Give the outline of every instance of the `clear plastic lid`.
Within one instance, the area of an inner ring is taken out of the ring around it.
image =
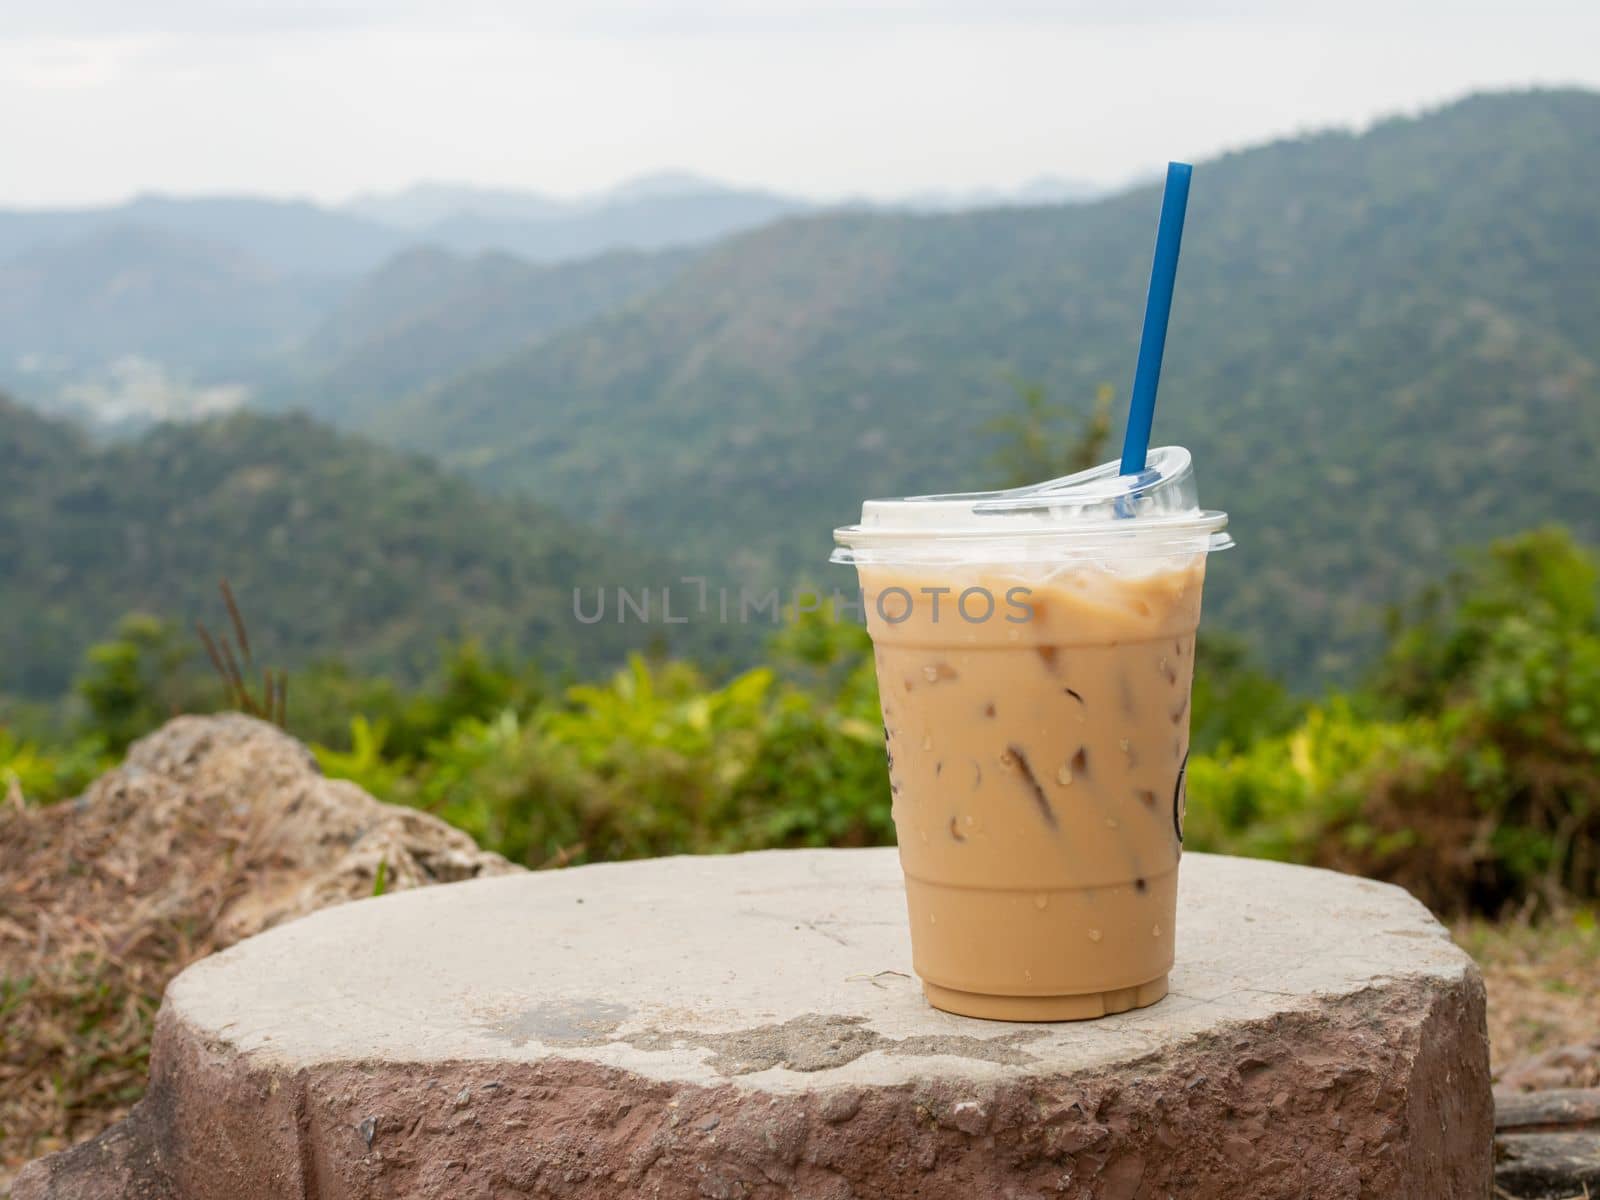
[[[1009,490],[872,500],[864,502],[861,523],[836,529],[832,562],[855,564],[934,563],[1074,558],[1166,557],[1222,550],[1234,544],[1226,531],[1227,513],[1200,509],[1191,456],[1183,447],[1163,447],[1150,450],[1144,472],[1124,477],[1116,461],[1046,482]]]

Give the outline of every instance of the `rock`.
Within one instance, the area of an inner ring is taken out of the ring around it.
[[[1587,1041],[1558,1047],[1519,1060],[1500,1070],[1497,1082],[1497,1092],[1526,1092],[1559,1089],[1600,1087],[1600,1036]]]
[[[1517,1200],[1546,1200],[1588,1196],[1600,1191],[1600,1088],[1560,1089],[1530,1094],[1496,1092],[1495,1121],[1495,1179],[1498,1194]]]
[[[1600,1136],[1594,1133],[1571,1132],[1567,1133],[1528,1133],[1497,1139],[1495,1181],[1497,1195],[1512,1200],[1588,1200],[1600,1187]]]
[[[10,1071],[0,1092],[0,1195],[7,1189],[6,1167],[38,1141],[93,1133],[120,1113],[105,1111],[109,1099],[143,1081],[132,1069],[145,1040],[138,1009],[155,1001],[169,978],[193,959],[309,911],[371,895],[380,863],[390,891],[514,871],[501,856],[480,851],[469,837],[427,814],[380,803],[351,783],[326,779],[305,747],[269,724],[239,715],[178,718],[132,747],[125,761],[73,802],[44,807],[0,802],[0,961],[7,977],[32,979],[5,1016],[0,1049],[13,1021],[32,1034],[33,1049],[19,1060],[0,1053]],[[79,1094],[64,1092],[55,1080],[94,1075]],[[91,1073],[72,1060],[98,1058]],[[100,1148],[121,1156],[126,1140]]]
[[[225,945],[291,918],[340,902],[372,895],[379,863],[385,864],[386,890],[400,891],[428,884],[503,874],[518,870],[498,855],[480,850],[470,837],[427,813],[379,802],[351,782],[326,779],[306,747],[269,724],[247,716],[230,714],[206,717],[179,717],[131,747],[123,765],[101,778],[75,804],[37,811],[39,821],[95,826],[97,859],[136,880],[135,888],[148,903],[186,915],[182,906],[169,903],[186,880],[204,872],[212,863],[184,853],[186,836],[197,830],[226,839],[234,873],[250,885],[222,897],[215,928],[216,942]],[[217,848],[201,837],[192,843],[210,858]],[[154,877],[145,887],[136,883],[146,870]]]
[[[1554,1132],[1576,1129],[1590,1129],[1600,1132],[1600,1088],[1585,1089],[1558,1089],[1532,1094],[1509,1094],[1499,1091],[1495,1092],[1495,1128],[1497,1133]]]
[[[167,1119],[143,1122],[144,1153],[174,1200],[652,1196],[960,1198],[1488,1197],[1492,1119],[1482,984],[1473,965],[1422,907],[1398,888],[1306,868],[1202,855],[1185,856],[1178,958],[1168,998],[1151,1007],[1090,1023],[1035,1025],[972,1021],[929,1008],[911,974],[901,881],[894,850],[780,852],[605,865],[479,881],[334,908],[250,939],[189,969],[172,984],[157,1025],[148,1105]],[[85,1182],[57,1157],[33,1165],[19,1183],[16,1200],[75,1197]]]

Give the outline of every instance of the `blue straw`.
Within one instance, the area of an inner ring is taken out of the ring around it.
[[[1171,307],[1192,168],[1190,164],[1171,162],[1168,166],[1142,334],[1122,454],[1120,470],[1124,476],[1137,474],[1145,470],[1161,367]]]

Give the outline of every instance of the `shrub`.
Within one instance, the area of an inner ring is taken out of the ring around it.
[[[1414,617],[1396,620],[1388,651],[1362,708],[1381,715],[1362,718],[1350,702],[1335,701],[1312,710],[1292,733],[1217,759],[1192,761],[1189,776],[1193,845],[1323,864],[1399,882],[1438,909],[1496,911],[1504,906],[1600,896],[1600,648],[1595,559],[1559,530],[1541,530],[1497,543],[1421,603]]]

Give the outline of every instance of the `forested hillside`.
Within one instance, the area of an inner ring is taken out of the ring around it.
[[[78,240],[36,248],[0,265],[0,373],[12,373],[19,360],[32,359],[35,374],[132,355],[185,367],[236,366],[285,352],[311,325],[328,302],[331,288],[322,280],[286,277],[232,247],[148,228],[126,225],[92,233]]]
[[[572,263],[538,265],[501,252],[465,257],[431,247],[405,252],[363,279],[297,350],[291,378],[281,381],[272,392],[280,401],[341,423],[357,424],[374,419],[399,396],[418,390],[482,361],[499,359],[548,335],[620,307],[672,279],[690,259],[689,251],[620,251]]]
[[[715,628],[578,623],[572,618],[572,586],[651,583],[677,578],[644,555],[627,552],[543,507],[484,497],[432,464],[338,434],[303,417],[236,416],[193,425],[161,427],[138,440],[100,450],[67,425],[42,418],[0,398],[0,613],[0,692],[52,697],[65,689],[86,648],[109,634],[123,615],[141,610],[183,627],[200,617],[223,623],[216,585],[226,576],[245,607],[259,659],[278,667],[337,657],[358,669],[386,669],[404,680],[436,665],[442,644],[475,637],[488,648],[526,653],[547,664],[593,671],[671,631],[693,640],[675,646],[711,654]]]
[[[1600,94],[1562,91],[1480,96],[1419,118],[1389,120],[1360,135],[1328,132],[1202,162],[1196,172],[1156,437],[1195,449],[1205,501],[1233,512],[1240,550],[1215,564],[1208,600],[1214,624],[1258,637],[1274,665],[1306,684],[1350,667],[1377,632],[1380,606],[1436,576],[1454,547],[1558,516],[1589,538],[1600,534],[1600,491],[1591,466],[1600,450]],[[834,215],[788,221],[716,246],[652,296],[412,400],[371,427],[501,488],[520,489],[757,574],[821,573],[829,527],[852,518],[862,496],[982,485],[990,480],[983,426],[1011,405],[1009,375],[1044,384],[1055,399],[1085,406],[1102,381],[1125,390],[1134,359],[1158,197],[1149,187],[1093,204],[940,216]]]

